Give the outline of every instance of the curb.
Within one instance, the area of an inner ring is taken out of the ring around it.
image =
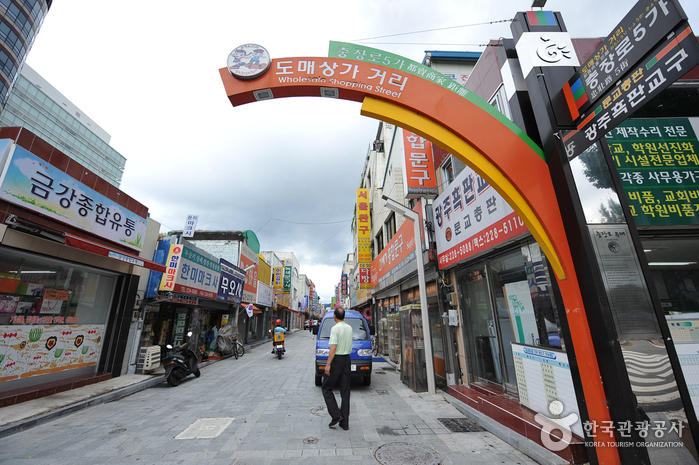
[[[103,394],[63,407],[33,417],[0,427],[0,438],[6,437],[11,435],[68,415],[81,410],[94,406],[114,401],[162,383],[165,381],[164,376],[158,376],[132,385]]]

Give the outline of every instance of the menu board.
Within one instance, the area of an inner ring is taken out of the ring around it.
[[[527,346],[519,344],[511,343],[520,403],[525,406],[553,420],[567,417],[572,414],[577,416],[577,420],[569,427],[573,433],[582,438],[583,433],[579,410],[568,359],[566,353],[545,348]],[[563,412],[559,415],[554,415],[548,410],[552,401],[560,401],[563,405]]]

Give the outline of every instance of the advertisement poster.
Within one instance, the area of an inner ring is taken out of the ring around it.
[[[21,147],[17,146],[3,176],[0,188],[0,197],[11,203],[42,214],[62,223],[81,229],[111,241],[141,251],[146,228],[146,220],[86,186],[65,173],[42,160]]]
[[[104,329],[104,325],[17,325],[15,326],[0,326],[0,333],[5,335],[0,340],[0,382],[80,368],[96,365],[98,361]]]
[[[521,219],[499,193],[479,175],[468,167],[465,167],[456,178],[434,202],[435,230],[439,265],[440,269],[453,265],[471,256],[519,235],[528,230]]]
[[[515,341],[521,344],[535,345],[539,345],[539,337],[533,303],[531,297],[529,284],[526,280],[517,282],[505,284],[504,291],[511,323],[512,323]]]

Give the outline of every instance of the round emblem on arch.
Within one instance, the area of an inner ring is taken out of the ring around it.
[[[228,57],[227,64],[228,69],[232,76],[244,80],[251,80],[261,76],[267,72],[270,67],[271,59],[267,50],[263,47],[257,44],[246,44],[237,47],[232,51]]]

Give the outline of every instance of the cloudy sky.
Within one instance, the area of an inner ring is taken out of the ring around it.
[[[352,250],[350,226],[363,163],[379,122],[359,115],[361,103],[315,98],[279,99],[232,108],[226,97],[218,72],[235,46],[252,42],[264,46],[272,57],[327,56],[329,40],[367,44],[421,62],[427,50],[481,51],[490,38],[511,37],[509,22],[516,12],[530,8],[530,0],[434,0],[278,1],[246,2],[219,0],[196,2],[176,0],[123,0],[116,2],[88,0],[55,0],[26,62],[112,136],[111,145],[128,159],[121,189],[149,207],[151,217],[163,224],[163,231],[182,229],[188,214],[199,214],[199,230],[254,230],[264,250],[295,252],[303,272],[316,283],[322,303],[329,303],[345,257]],[[561,12],[572,37],[606,37],[636,2],[632,0],[549,0],[545,8]],[[699,22],[699,1],[681,0],[691,24]]]

